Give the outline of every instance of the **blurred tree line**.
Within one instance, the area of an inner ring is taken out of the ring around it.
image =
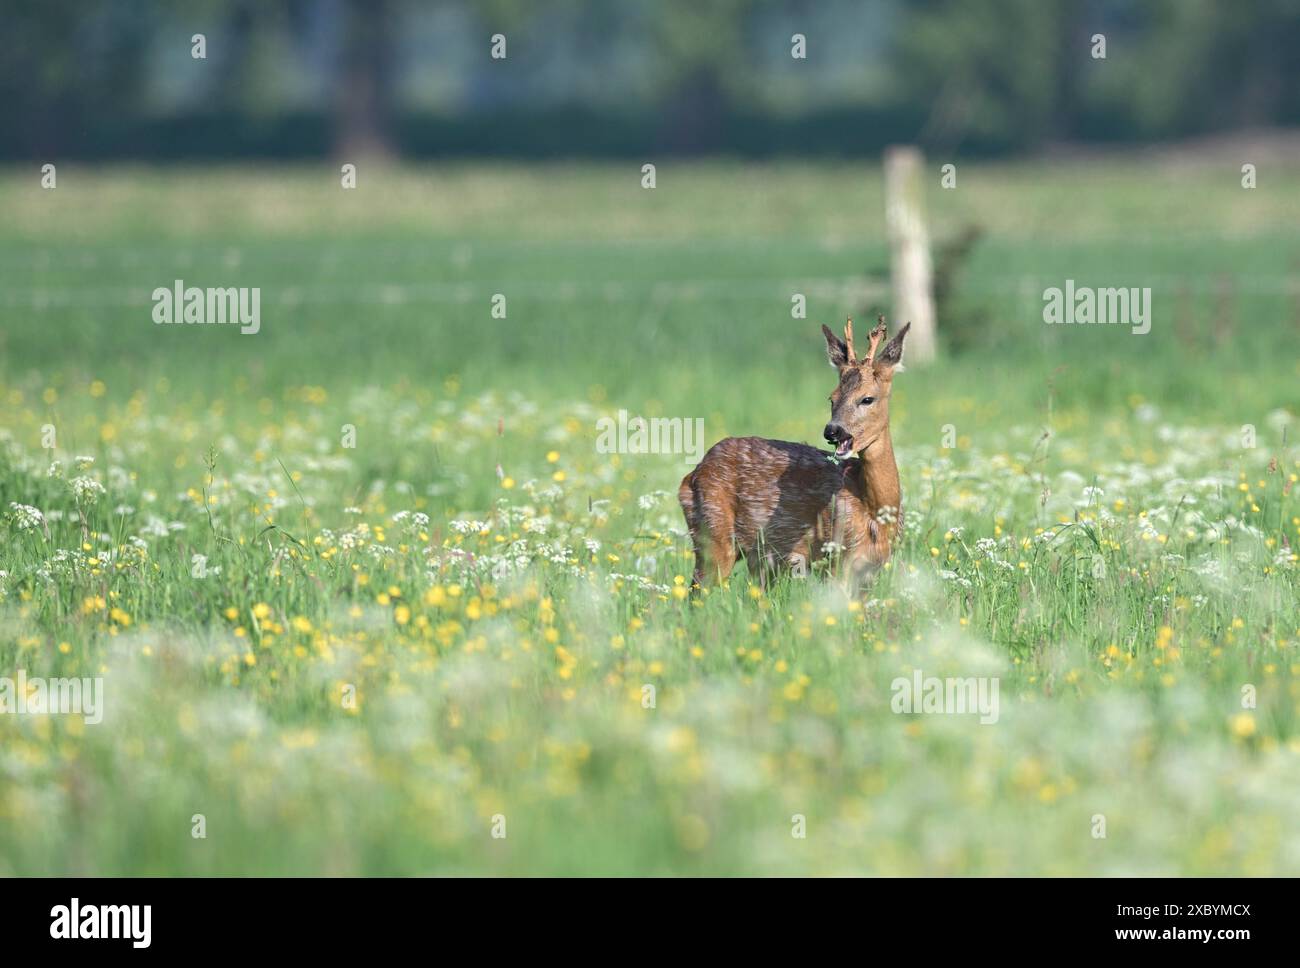
[[[916,141],[950,153],[1008,153],[1061,141],[1135,142],[1195,135],[1231,128],[1300,125],[1300,0],[435,0],[0,0],[0,157],[294,157],[345,154],[600,156],[719,152],[744,155],[873,153],[890,141]],[[489,56],[494,34],[506,35],[505,59]],[[202,33],[207,57],[193,58],[191,36]],[[806,37],[806,58],[792,57],[793,35]],[[1105,36],[1105,58],[1094,57],[1096,34]]]

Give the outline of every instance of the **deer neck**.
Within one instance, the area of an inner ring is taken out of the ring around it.
[[[868,445],[860,454],[857,466],[846,478],[846,484],[859,500],[872,518],[876,518],[881,507],[893,507],[896,513],[901,501],[901,486],[889,430],[887,425],[883,432]]]

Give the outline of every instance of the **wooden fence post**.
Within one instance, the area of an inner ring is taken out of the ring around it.
[[[923,363],[933,359],[936,351],[935,318],[933,295],[933,269],[923,206],[924,159],[920,150],[913,146],[892,146],[885,151],[884,171],[887,228],[891,250],[891,274],[893,301],[891,330],[911,321],[912,327],[907,341],[906,360]]]

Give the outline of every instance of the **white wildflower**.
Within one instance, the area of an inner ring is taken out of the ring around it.
[[[656,490],[640,496],[638,499],[638,505],[641,510],[648,510],[654,508],[664,497],[668,496],[668,492],[663,490]]]
[[[491,522],[459,519],[450,522],[450,526],[453,531],[463,535],[480,533],[491,530]]]
[[[19,531],[33,530],[44,526],[45,518],[41,511],[32,506],[11,502],[10,507],[14,523]]]
[[[95,479],[83,475],[72,479],[68,482],[77,504],[94,504],[100,495],[105,493],[104,487]]]

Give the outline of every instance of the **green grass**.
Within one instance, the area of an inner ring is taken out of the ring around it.
[[[684,595],[691,562],[674,496],[683,457],[598,454],[596,419],[614,412],[704,418],[707,442],[735,433],[817,442],[833,384],[817,324],[889,308],[879,171],[844,167],[661,164],[654,192],[639,188],[639,166],[368,170],[348,193],[329,169],[61,170],[51,193],[27,170],[0,175],[0,676],[103,676],[105,721],[0,714],[0,874],[833,873],[900,874],[1300,874],[1300,611],[1294,550],[1300,533],[1295,421],[1300,325],[1300,167],[1270,171],[1248,192],[1232,166],[1110,161],[960,167],[958,190],[928,193],[933,232],[940,241],[973,224],[985,230],[940,324],[947,352],[898,376],[891,413],[908,525],[891,565],[858,601],[821,577],[752,589],[743,570],[704,598]],[[1083,285],[1152,287],[1153,331],[1044,326],[1041,291],[1069,277]],[[262,287],[262,332],[152,324],[149,292],[178,278],[191,285]],[[927,676],[998,677],[1000,718],[892,713],[891,683],[918,668]],[[13,503],[39,508],[45,523],[26,529]],[[78,499],[71,481],[80,475],[105,489]],[[790,318],[794,292],[808,296],[808,319]],[[493,293],[508,298],[506,319],[490,315]]]

